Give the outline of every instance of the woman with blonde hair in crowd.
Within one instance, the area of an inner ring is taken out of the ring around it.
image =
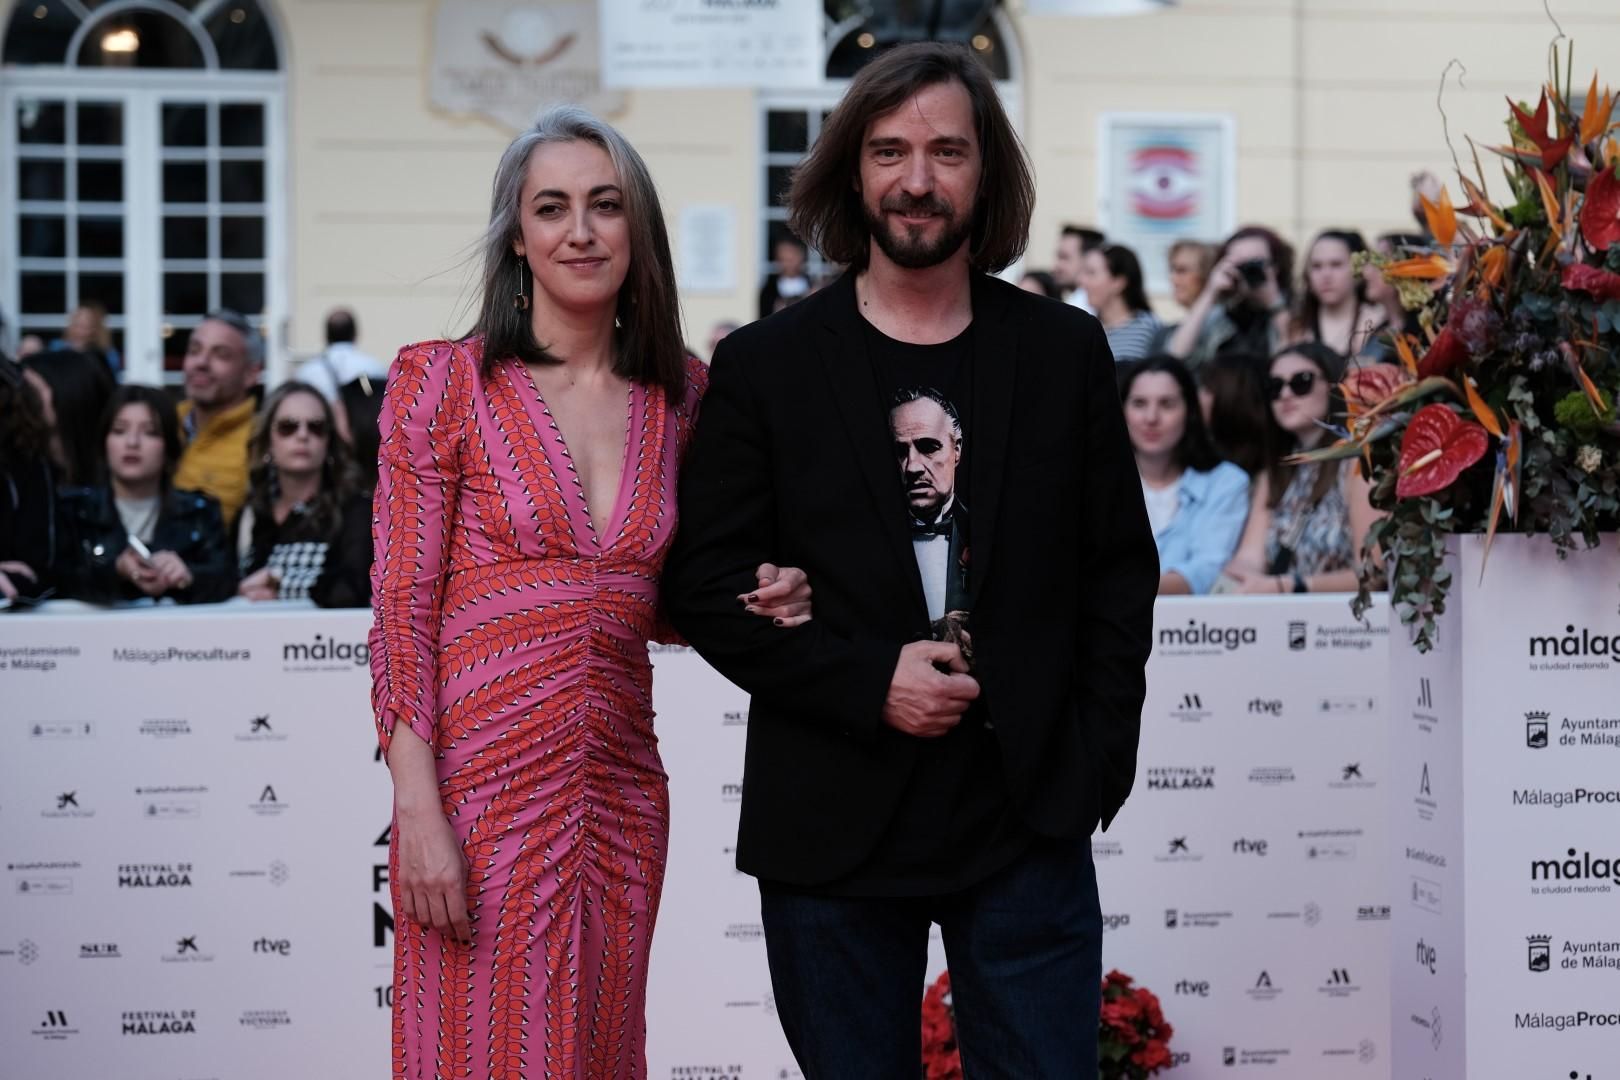
[[[668,787],[653,728],[649,640],[674,640],[659,615],[659,579],[676,524],[675,482],[708,377],[704,365],[685,356],[668,238],[656,190],[642,159],[617,131],[577,107],[553,107],[508,146],[495,173],[477,320],[467,338],[406,346],[393,366],[382,413],[370,650],[377,731],[395,786],[389,881],[396,914],[393,1043],[395,1076],[644,1078],[646,966],[668,848]],[[762,565],[756,590],[737,599],[747,611],[791,627],[810,617],[802,572]]]
[[[1215,261],[1215,250],[1212,245],[1196,240],[1184,239],[1173,242],[1167,254],[1172,300],[1183,309],[1190,309],[1204,288]]]
[[[70,315],[62,336],[51,343],[50,350],[64,349],[91,354],[111,372],[115,373],[121,370],[121,356],[114,347],[111,331],[107,323],[107,307],[99,301],[89,300],[80,303]]]

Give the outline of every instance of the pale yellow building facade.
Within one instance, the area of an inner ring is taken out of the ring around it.
[[[1447,63],[1456,59],[1444,98],[1454,145],[1467,162],[1466,136],[1501,142],[1505,95],[1533,99],[1554,30],[1538,0],[1186,0],[1159,14],[1101,18],[1027,14],[1024,0],[1007,0],[996,21],[1011,76],[1004,88],[1036,167],[1039,197],[1026,266],[1048,267],[1060,223],[1097,219],[1099,116],[1110,111],[1229,113],[1235,129],[1235,217],[1272,225],[1297,243],[1324,226],[1350,226],[1373,232],[1410,225],[1408,179],[1418,169],[1449,176],[1451,164],[1436,98]],[[265,219],[263,251],[238,265],[208,249],[215,277],[235,266],[261,268],[273,381],[322,346],[322,315],[340,303],[359,312],[362,348],[388,356],[401,344],[465,330],[469,257],[487,219],[490,175],[513,129],[497,119],[438,107],[429,98],[436,20],[462,0],[262,0],[257,6],[276,47],[276,69],[203,75],[264,101],[263,191],[246,203]],[[679,251],[685,210],[729,206],[729,288],[687,289],[683,295],[689,341],[701,351],[714,321],[751,318],[765,255],[769,189],[767,113],[797,110],[813,117],[837,100],[842,83],[793,89],[669,89],[623,92],[612,118],[650,162]],[[10,164],[2,233],[10,264],[0,279],[0,304],[15,329],[26,276],[32,300],[54,300],[57,262],[21,245],[41,219],[59,211],[58,201],[25,198]],[[132,309],[164,304],[161,290],[142,283],[155,270],[137,248],[151,229],[131,222],[125,233],[126,353],[130,377],[158,378],[163,349],[152,335],[182,331],[185,320]],[[1609,0],[1565,0],[1552,7],[1575,46],[1576,80],[1583,88],[1595,65],[1620,84],[1620,6]],[[0,74],[8,114],[85,84],[114,99],[151,72],[33,67],[8,62]],[[146,216],[144,166],[132,149],[118,214]],[[230,3],[155,4],[227,19]],[[195,84],[159,72],[152,83],[183,99]],[[31,143],[14,128],[0,150],[26,157]],[[9,36],[20,32],[27,1],[8,11]],[[75,299],[75,265],[67,266],[64,309]],[[229,205],[196,211],[198,221],[232,212]],[[98,4],[73,3],[91,24]],[[139,136],[132,103],[125,139]],[[35,166],[52,176],[47,145]]]

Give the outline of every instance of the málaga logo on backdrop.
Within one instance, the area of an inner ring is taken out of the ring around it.
[[[1216,654],[1235,651],[1245,646],[1257,644],[1258,630],[1253,625],[1239,626],[1221,626],[1190,619],[1184,627],[1160,627],[1157,635],[1158,651],[1164,655]]]
[[[284,643],[282,647],[283,670],[290,672],[316,672],[349,671],[356,667],[364,667],[369,661],[369,645],[365,640],[345,641],[317,634],[307,641]]]
[[[1573,670],[1606,669],[1614,662],[1620,662],[1620,634],[1595,633],[1589,628],[1567,624],[1563,634],[1533,635],[1527,640],[1530,659],[1540,662],[1531,664],[1532,670]]]

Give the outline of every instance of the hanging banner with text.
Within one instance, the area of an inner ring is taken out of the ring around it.
[[[795,0],[601,0],[599,9],[602,39],[601,64],[604,84],[614,87],[735,87],[774,88],[819,86],[824,79],[823,5]]]

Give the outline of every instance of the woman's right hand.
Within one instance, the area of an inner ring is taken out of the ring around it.
[[[161,596],[168,588],[161,571],[131,548],[126,548],[118,557],[114,565],[115,571],[145,595],[153,597]]]
[[[238,587],[238,594],[244,598],[253,601],[266,601],[279,599],[279,581],[269,567],[264,567],[242,579]]]
[[[37,583],[37,575],[28,565],[20,561],[2,561],[0,565],[0,596],[8,600],[15,600],[21,592],[13,580],[13,576],[19,581],[25,580],[30,583]]]
[[[464,944],[472,943],[465,894],[467,867],[461,844],[444,813],[436,806],[410,808],[396,804],[395,839],[397,854],[397,872],[401,914],[423,928],[431,928]]]
[[[1212,300],[1235,293],[1241,288],[1243,281],[1236,263],[1229,254],[1214,265],[1206,282],[1204,294]]]

